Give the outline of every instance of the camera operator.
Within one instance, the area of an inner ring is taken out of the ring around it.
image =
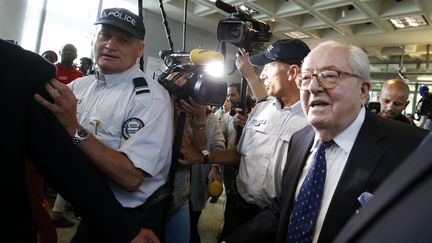
[[[201,163],[207,160],[211,163],[226,164],[239,164],[239,173],[237,177],[238,196],[235,203],[227,205],[225,212],[225,224],[221,237],[221,241],[240,225],[247,221],[263,210],[280,191],[282,178],[282,171],[285,164],[290,138],[294,132],[299,130],[307,125],[307,121],[302,111],[299,101],[299,90],[294,81],[300,73],[301,62],[310,50],[304,42],[296,39],[289,39],[285,40],[279,40],[272,44],[265,52],[249,58],[250,64],[265,66],[259,78],[264,79],[269,97],[260,100],[252,110],[243,131],[237,147],[223,151],[212,152],[205,156],[195,153],[183,153],[189,156],[186,160]],[[246,77],[252,77],[251,73],[245,74]],[[247,70],[253,71],[253,67]]]
[[[93,49],[99,73],[78,79],[66,86],[56,81],[51,82],[45,87],[53,99],[53,104],[39,96],[35,97],[39,103],[51,110],[73,139],[76,146],[88,156],[93,164],[104,174],[111,189],[117,199],[141,227],[152,229],[163,242],[169,190],[165,188],[171,160],[173,123],[169,93],[158,83],[140,71],[135,62],[143,55],[145,29],[142,19],[128,10],[120,8],[104,9],[96,23],[99,27]],[[84,216],[71,242],[101,242],[94,238],[93,230]]]
[[[416,106],[416,112],[419,118],[418,126],[428,130],[432,130],[432,94],[429,93],[429,91],[428,87],[424,85],[419,88],[419,93],[422,97],[419,101]]]
[[[208,198],[207,185],[215,180],[221,181],[219,165],[199,164],[191,166],[182,164],[188,164],[186,161],[180,164],[173,162],[174,175],[172,180],[173,188],[173,199],[169,214],[165,232],[166,243],[174,242],[179,243],[200,242],[200,238],[197,227],[199,218]],[[221,150],[225,149],[224,142],[224,138],[218,120],[210,110],[207,105],[203,105],[198,103],[190,97],[188,101],[178,98],[176,94],[172,93],[171,98],[175,106],[174,119],[174,126],[179,128],[182,121],[184,125],[183,135],[181,141],[175,138],[175,143],[181,143],[192,148],[190,149],[198,152],[206,150],[210,151]],[[175,79],[173,83],[180,87],[184,87],[190,80],[187,79],[187,72],[180,72],[182,73],[175,72],[168,75],[168,78],[176,76],[181,77]],[[186,117],[184,121],[179,120],[180,112],[183,112]],[[181,156],[177,160],[182,161]]]

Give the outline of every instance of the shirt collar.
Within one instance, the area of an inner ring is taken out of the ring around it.
[[[136,69],[135,64],[134,66],[130,68],[125,71],[120,73],[110,74],[103,74],[97,73],[96,76],[98,82],[104,82],[109,87],[111,87],[123,82],[125,80],[130,80]]]
[[[362,107],[359,113],[354,121],[344,130],[332,139],[342,150],[349,154],[353,146],[361,127],[363,124],[365,117],[365,109],[366,108]],[[319,139],[316,133],[315,135],[314,142],[312,147],[311,148],[311,152],[316,147]]]
[[[273,99],[273,105],[279,110],[290,110],[294,113],[298,112],[298,111],[302,112],[302,109],[300,101],[298,101],[292,105],[290,106],[286,106],[282,108],[282,104],[278,98],[271,96],[271,99]]]

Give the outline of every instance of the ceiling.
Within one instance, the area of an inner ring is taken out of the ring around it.
[[[292,0],[254,0],[242,1],[224,0],[228,4],[236,6],[245,5],[259,12],[254,18],[266,22],[271,26],[272,40],[289,37],[284,33],[299,31],[310,37],[303,39],[311,48],[324,40],[332,39],[339,40],[354,44],[362,48],[369,55],[374,79],[384,79],[400,77],[397,73],[402,63],[402,75],[410,81],[416,80],[419,75],[432,72],[432,63],[429,68],[430,53],[428,48],[432,42],[432,0],[426,0]],[[207,0],[188,0],[187,23],[204,31],[216,31],[218,22],[229,17],[229,14],[215,7],[214,3]],[[403,29],[396,29],[388,19],[412,16],[422,16],[427,23],[427,26]],[[163,0],[164,6],[168,18],[183,22],[184,0]],[[150,11],[160,14],[159,2],[155,0],[145,0],[143,6]]]

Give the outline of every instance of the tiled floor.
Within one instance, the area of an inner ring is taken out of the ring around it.
[[[202,243],[216,243],[219,235],[222,230],[223,224],[223,213],[225,201],[225,196],[223,193],[216,203],[207,203],[207,204],[200,218],[199,225],[199,229]],[[74,227],[66,228],[57,228],[58,239],[58,243],[69,243],[71,239],[75,232],[79,220],[74,217],[73,212],[66,213],[66,217],[76,223]]]

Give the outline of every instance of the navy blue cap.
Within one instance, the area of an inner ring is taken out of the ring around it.
[[[95,23],[96,24],[103,24],[115,26],[141,40],[144,40],[145,32],[145,28],[142,20],[140,17],[128,10],[123,8],[109,8],[102,11],[101,15]]]
[[[424,85],[425,86],[421,86],[419,89],[419,94],[422,95],[423,95],[424,92],[428,92],[429,91],[428,87]]]
[[[256,66],[262,66],[274,61],[279,61],[288,64],[296,64],[300,65],[303,60],[307,55],[310,51],[309,47],[302,41],[298,39],[286,39],[282,40],[278,40],[268,47],[263,53],[251,56],[249,59],[250,63]]]

